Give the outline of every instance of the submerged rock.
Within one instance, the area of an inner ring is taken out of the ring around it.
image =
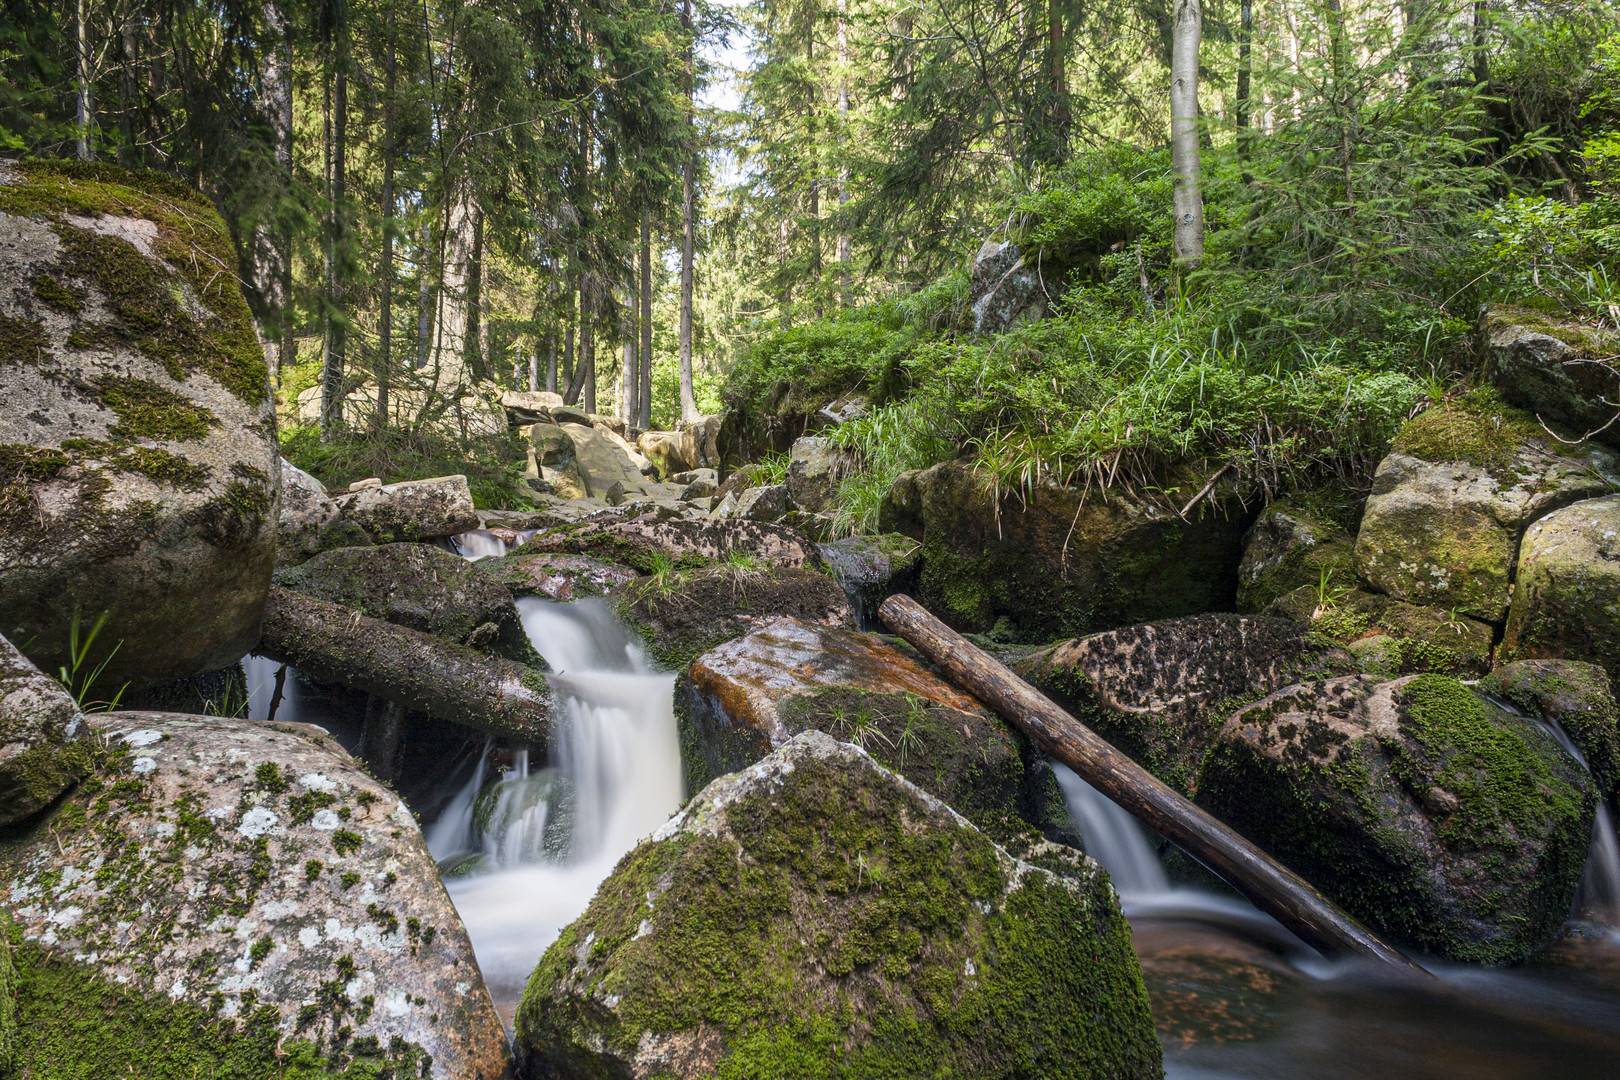
[[[797,737],[754,767],[714,781],[653,837],[624,858],[580,919],[563,931],[536,968],[516,1019],[516,1048],[526,1075],[537,1077],[894,1076],[1157,1078],[1162,1060],[1128,929],[1104,873],[1082,858],[1065,877],[1017,861],[941,803],[879,766],[858,748],[813,731]]]
[[[760,522],[668,519],[650,513],[626,520],[593,519],[532,537],[528,550],[583,554],[627,565],[647,574],[669,564],[696,567],[711,564],[736,553],[769,565],[817,568],[823,564],[817,546],[797,530],[780,524]]]
[[[632,582],[618,590],[616,607],[619,617],[641,634],[654,660],[667,670],[680,670],[699,655],[724,642],[745,635],[765,620],[780,615],[831,627],[854,628],[853,615],[843,591],[827,575],[809,569],[738,563],[653,576]]]
[[[361,528],[378,544],[438,540],[479,528],[480,524],[466,476],[454,475],[369,487],[340,496],[335,501],[342,513]]]
[[[1567,446],[1546,433],[1533,417],[1504,405],[1486,392],[1428,410],[1404,425],[1390,454],[1378,467],[1356,542],[1354,557],[1357,574],[1372,591],[1498,623],[1507,611],[1515,559],[1525,528],[1538,518],[1567,505],[1614,491],[1620,484],[1620,457],[1596,445]]]
[[[324,550],[370,544],[370,539],[362,528],[346,519],[321,482],[311,475],[281,459],[282,497],[278,525],[276,564],[278,568],[299,564]]]
[[[1027,842],[1032,829],[1059,836],[1070,832],[1066,812],[1051,769],[1024,738],[971,697],[959,691],[908,650],[872,636],[781,617],[696,659],[676,684],[676,706],[687,790],[698,790],[720,775],[749,766],[802,732],[817,729],[861,745],[879,761],[958,810],[1002,843]]]
[[[1496,708],[1448,676],[1418,675],[1384,683],[1362,675],[1288,687],[1233,715],[1219,733],[1200,780],[1198,800],[1361,920],[1401,944],[1441,957],[1479,963],[1512,963],[1529,957],[1555,934],[1569,912],[1587,856],[1596,800],[1589,774],[1538,724]]]
[[[1006,618],[1017,641],[1042,642],[1138,622],[1232,607],[1243,540],[1250,519],[1230,489],[1220,488],[1185,520],[1169,510],[1124,496],[1102,497],[1060,487],[1040,487],[1023,502],[1009,493],[998,501],[989,477],[953,460],[898,478],[879,511],[881,530],[906,534],[923,542],[918,600],[959,631],[987,631]],[[1167,497],[1184,505],[1203,485],[1203,477]]]
[[[0,847],[0,906],[18,927],[18,1066],[24,1076],[111,1077],[135,1070],[146,1076],[282,1075],[297,1066],[310,1070],[392,1067],[396,1076],[492,1080],[510,1075],[507,1043],[464,932],[409,809],[316,729],[160,713],[113,713],[91,718],[110,747],[96,773],[31,833]]]
[[[170,177],[67,162],[0,163],[0,475],[0,629],[48,671],[67,665],[72,630],[86,631],[106,612],[93,664],[118,646],[103,674],[104,697],[126,682],[141,684],[189,676],[234,662],[255,645],[276,549],[280,462],[267,367],[233,271],[237,258],[230,233],[207,198]]]
[[[1053,645],[1020,662],[1019,674],[1099,734],[1163,780],[1188,794],[1196,789],[1198,774],[1211,740],[1235,701],[1255,698],[1300,681],[1356,672],[1355,658],[1296,623],[1283,619],[1225,614],[1204,614],[1115,630]]]
[[[1620,783],[1620,710],[1611,680],[1601,667],[1584,662],[1556,660],[1529,660],[1510,663],[1494,671],[1480,683],[1481,691],[1533,715],[1537,714],[1559,725],[1584,756],[1601,798],[1612,797]]]
[[[40,811],[88,772],[94,755],[81,738],[88,733],[79,706],[57,681],[43,674],[5,638],[0,635],[0,826],[8,826]]]
[[[1588,661],[1602,666],[1613,680],[1620,681],[1620,495],[1578,503],[1545,517],[1529,528],[1520,549],[1517,582],[1501,648],[1503,659],[1558,658]]]

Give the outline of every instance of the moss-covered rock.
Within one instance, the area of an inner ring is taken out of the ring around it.
[[[1361,920],[1401,944],[1448,958],[1484,964],[1522,961],[1552,938],[1568,913],[1586,860],[1596,800],[1589,776],[1541,725],[1498,709],[1449,676],[1419,675],[1382,683],[1369,676],[1352,676],[1286,688],[1231,716],[1211,751],[1200,782],[1198,802],[1253,840]]]
[[[442,539],[479,528],[480,522],[466,476],[456,474],[364,488],[338,496],[334,501],[344,518],[359,526],[376,543],[418,542]]]
[[[586,556],[549,553],[532,553],[519,549],[499,558],[486,558],[472,564],[479,574],[501,585],[514,599],[526,596],[541,596],[556,602],[564,602],[605,595],[640,576],[630,568]]]
[[[1052,770],[1024,737],[972,698],[953,687],[906,646],[873,636],[781,617],[696,659],[676,683],[675,702],[687,791],[698,791],[720,775],[750,766],[804,730],[821,730],[863,746],[874,758],[956,809],[1002,844],[1021,849],[1036,831],[1066,839],[1073,835]]]
[[[371,543],[370,537],[356,524],[346,519],[319,480],[283,459],[281,459],[282,499],[278,521],[277,568],[298,565],[319,553],[332,548],[362,546]]]
[[[920,544],[913,538],[899,534],[879,534],[845,538],[820,545],[822,555],[837,581],[851,599],[858,623],[874,619],[883,601],[895,593],[910,593],[916,589],[920,563]]]
[[[1473,677],[1485,674],[1491,668],[1494,631],[1490,624],[1450,611],[1406,603],[1385,595],[1358,589],[1324,595],[1315,587],[1305,587],[1277,599],[1266,612],[1309,624],[1314,631],[1348,646],[1358,659],[1362,672],[1383,678],[1426,673]]]
[[[1204,486],[1203,476],[1167,485],[1162,506],[1132,498],[1046,486],[1023,500],[1003,491],[999,500],[989,477],[953,460],[899,477],[880,508],[880,528],[914,537],[922,542],[919,600],[958,630],[984,632],[1004,618],[1018,641],[1043,642],[1136,622],[1229,608],[1234,604],[1243,537],[1252,519],[1230,486],[1221,485],[1184,520],[1176,511]]]
[[[1600,666],[1583,662],[1556,660],[1524,660],[1502,666],[1480,682],[1481,691],[1520,709],[1558,723],[1585,757],[1600,797],[1612,797],[1620,784],[1620,708],[1617,704],[1612,681]]]
[[[276,572],[276,583],[310,596],[347,606],[356,612],[529,664],[535,660],[511,594],[469,562],[438,547],[425,544],[401,543],[327,550],[300,565]]]
[[[1519,555],[1518,578],[1500,652],[1503,659],[1556,658],[1588,661],[1602,666],[1613,680],[1620,681],[1620,495],[1576,504],[1541,519],[1528,529]]]
[[[56,681],[43,674],[5,638],[0,635],[0,826],[10,825],[42,810],[88,772],[94,756],[83,737],[89,733],[77,703]]]
[[[1238,574],[1237,610],[1247,613],[1260,613],[1280,597],[1300,588],[1332,589],[1346,587],[1355,581],[1351,558],[1355,539],[1339,522],[1305,504],[1296,506],[1287,501],[1278,501],[1262,512],[1247,536]]]
[[[1540,312],[1494,305],[1483,309],[1478,333],[1483,371],[1507,402],[1579,433],[1598,431],[1594,438],[1620,450],[1620,425],[1610,425],[1617,411],[1612,402],[1620,401],[1620,368],[1613,359],[1620,350],[1620,340],[1599,335],[1587,327],[1554,322]]]
[[[1195,792],[1204,754],[1235,706],[1300,681],[1354,673],[1355,659],[1332,642],[1289,620],[1226,614],[1203,614],[1111,631],[1050,646],[1019,662],[1018,671],[1023,677],[1140,764],[1185,794]]]
[[[801,1077],[1154,1078],[1161,1076],[1160,1051],[1127,928],[1105,874],[1082,858],[1063,877],[1015,860],[942,804],[878,765],[858,748],[813,731],[799,736],[751,769],[716,780],[654,836],[623,859],[580,920],[565,929],[537,966],[517,1015],[516,1043],[527,1076]]]
[[[620,618],[642,636],[654,661],[667,670],[681,670],[698,656],[727,641],[749,633],[764,620],[783,615],[811,624],[854,629],[854,619],[845,593],[829,576],[814,570],[753,564],[745,560],[733,559],[720,565],[694,570],[673,570],[632,581],[617,590],[615,606]]]
[[[510,1066],[504,1033],[478,972],[472,949],[408,808],[316,729],[161,713],[112,713],[89,718],[108,747],[91,776],[28,831],[0,843],[0,907],[16,924],[19,1012],[17,1065],[20,1075],[82,1080],[132,1074],[159,1080],[212,1076],[379,1077],[386,1065],[395,1077],[507,1077]]]
[[[551,529],[532,538],[527,545],[529,551],[582,554],[632,567],[645,574],[671,566],[696,568],[710,565],[735,554],[772,566],[820,568],[823,564],[817,546],[797,530],[780,524],[739,520],[689,520],[648,513],[627,520],[593,519]]]
[[[1452,610],[1487,621],[1500,622],[1506,613],[1520,537],[1534,520],[1563,506],[1620,490],[1620,456],[1596,445],[1569,446],[1551,437],[1531,415],[1503,404],[1495,394],[1484,390],[1425,412],[1408,422],[1396,438],[1391,454],[1378,466],[1354,550],[1356,572],[1366,587],[1412,603]]]
[[[198,674],[234,662],[255,644],[275,553],[280,468],[267,368],[234,273],[237,259],[228,230],[206,198],[172,179],[104,166],[34,161],[0,165],[0,438],[0,628],[48,671],[66,665],[74,622],[83,630],[107,613],[92,666],[118,647],[104,671],[104,697],[125,682],[155,682]]]

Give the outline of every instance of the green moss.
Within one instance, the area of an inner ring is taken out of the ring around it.
[[[44,303],[56,310],[69,314],[76,314],[82,311],[84,306],[84,296],[82,290],[66,284],[49,274],[40,274],[35,277],[33,284],[34,295]]]
[[[1462,461],[1496,472],[1511,469],[1516,454],[1527,440],[1536,439],[1553,452],[1576,457],[1579,448],[1565,446],[1550,437],[1532,415],[1505,404],[1493,388],[1476,388],[1466,396],[1425,411],[1404,425],[1394,441],[1392,449],[1431,462]]]
[[[352,855],[360,849],[362,842],[361,836],[353,831],[345,829],[339,829],[333,832],[331,839],[332,846],[339,856],[345,856]]]
[[[122,440],[198,441],[207,437],[212,429],[221,426],[218,418],[209,410],[193,403],[184,396],[145,379],[103,376],[95,383],[101,402],[118,414],[118,422],[109,430],[113,437]]]
[[[159,448],[149,447],[130,447],[109,459],[108,463],[118,470],[137,473],[155,481],[191,492],[200,491],[206,486],[213,473],[209,466],[193,463]]]
[[[48,341],[41,321],[16,318],[0,314],[0,363],[13,363],[20,364],[36,362],[48,356]]]

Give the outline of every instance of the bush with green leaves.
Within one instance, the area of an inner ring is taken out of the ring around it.
[[[483,509],[532,509],[531,492],[513,463],[526,460],[523,439],[512,431],[462,442],[429,432],[392,428],[379,432],[362,432],[340,427],[329,441],[322,441],[316,425],[297,425],[282,429],[280,440],[282,456],[332,489],[342,489],[362,478],[377,477],[388,483],[454,474],[466,474],[476,507]]]

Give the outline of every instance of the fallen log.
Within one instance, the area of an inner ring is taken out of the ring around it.
[[[1415,974],[1428,974],[1254,844],[1167,786],[987,654],[944,625],[911,597],[895,594],[879,608],[883,622],[940,668],[948,677],[993,708],[1045,751],[1136,817],[1199,860],[1298,937],[1326,954],[1371,958]]]
[[[489,733],[534,743],[546,740],[553,707],[552,692],[542,673],[514,661],[488,658],[465,646],[367,616],[346,607],[273,585],[265,609],[259,653],[287,664],[315,678],[362,690],[438,719]]]

